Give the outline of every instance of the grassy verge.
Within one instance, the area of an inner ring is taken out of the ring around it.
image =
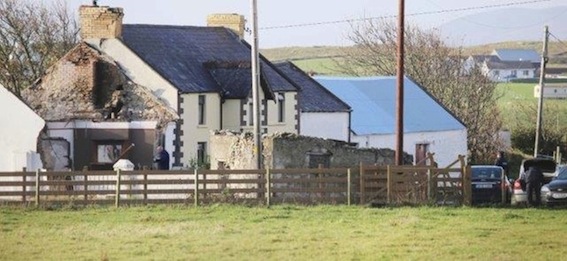
[[[141,207],[116,209],[108,208],[91,208],[80,210],[59,210],[55,211],[0,208],[0,259],[5,260],[179,260],[261,260],[269,258],[276,260],[373,260],[382,259],[457,260],[461,259],[502,260],[562,259],[567,253],[564,243],[567,228],[563,221],[567,210],[472,208],[438,208],[434,207],[373,209],[369,208],[340,206],[320,206],[314,207],[280,206],[269,208],[219,205],[207,207]]]

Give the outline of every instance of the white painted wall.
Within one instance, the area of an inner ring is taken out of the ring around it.
[[[546,98],[560,98],[562,99],[567,98],[567,86],[563,85],[551,85],[547,84],[545,85],[544,86],[543,93],[543,97]],[[534,86],[534,96],[535,98],[539,98],[540,86],[539,84]]]
[[[467,133],[465,129],[459,130],[432,132],[408,133],[404,133],[404,143],[403,148],[405,152],[414,156],[417,144],[429,143],[429,152],[435,153],[434,158],[440,167],[444,167],[456,160],[458,155],[467,155]],[[386,148],[395,149],[396,145],[396,139],[395,134],[389,134],[385,135],[366,135],[362,136],[352,135],[352,141],[359,143],[359,147],[364,148]]]
[[[158,97],[162,99],[170,107],[177,112],[178,96],[178,90],[159,74],[155,71],[139,57],[118,39],[106,39],[102,42],[101,39],[89,39],[87,42],[91,45],[110,56],[124,68],[126,68],[125,73],[132,81],[149,89]]]
[[[285,113],[283,122],[278,121],[278,112],[279,101],[275,102],[272,100],[267,100],[268,112],[268,133],[273,133],[277,132],[284,133],[284,132],[291,133],[297,133],[296,127],[297,121],[296,115],[299,113],[297,109],[297,92],[284,92],[282,93],[275,93],[277,97],[277,95],[282,94],[284,97],[284,109]]]
[[[0,159],[0,171],[20,171],[25,167],[31,170],[41,168],[41,162],[29,162],[35,158],[32,154],[36,154],[37,143],[37,139],[41,131],[45,125],[45,121],[32,110],[24,103],[4,87],[0,84],[0,103],[4,111],[0,115],[0,121],[2,125],[0,128]]]
[[[206,152],[209,153],[209,139],[210,131],[220,129],[221,113],[220,104],[221,100],[218,93],[198,93],[196,94],[182,94],[183,102],[180,106],[183,110],[183,114],[181,116],[183,120],[183,124],[181,128],[183,132],[181,139],[183,143],[181,150],[184,156],[180,159],[182,164],[185,166],[189,164],[191,160],[197,160],[197,154],[198,142],[207,142]],[[198,122],[199,95],[205,95],[205,124],[199,125]],[[238,112],[234,112],[234,117],[237,117]],[[229,115],[222,115],[228,117],[232,117]]]
[[[349,112],[323,113],[324,112],[316,113],[308,113],[302,112],[300,118],[300,135],[307,136],[346,141],[348,141],[349,127]]]
[[[500,82],[506,82],[513,79],[529,79],[534,78],[535,70],[533,69],[497,69],[499,70],[491,69],[493,70],[487,68],[486,63],[483,67],[483,73],[493,81]],[[524,72],[528,73],[526,74],[528,75],[524,75]],[[515,77],[511,76],[514,75],[515,70]],[[498,72],[498,74],[495,73]]]

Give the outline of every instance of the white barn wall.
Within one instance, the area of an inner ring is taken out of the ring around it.
[[[0,85],[0,103],[5,109],[4,113],[0,113],[0,122],[2,122],[2,127],[0,127],[0,146],[2,149],[0,153],[0,171],[21,171],[24,167],[29,168],[38,167],[36,166],[27,166],[29,152],[36,153],[37,143],[37,139],[41,131],[45,125],[45,121],[33,111],[24,103],[4,87]]]
[[[300,135],[345,141],[348,141],[349,129],[349,112],[323,113],[312,113],[302,112],[300,119]]]
[[[413,155],[415,160],[415,154],[416,144],[429,144],[429,152],[435,153],[434,158],[440,167],[444,167],[456,160],[458,155],[467,155],[467,134],[466,130],[454,130],[452,131],[424,132],[416,133],[406,133],[404,136],[404,144],[403,148],[406,153]],[[372,147],[377,148],[386,148],[395,149],[396,145],[396,138],[395,134],[387,134],[383,135],[365,135],[361,136],[353,135],[351,141],[359,143],[359,147],[364,148],[368,148]]]

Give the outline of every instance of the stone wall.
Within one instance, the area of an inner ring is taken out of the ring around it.
[[[263,146],[264,166],[274,169],[291,168],[313,168],[321,164],[325,167],[353,167],[361,163],[366,164],[376,164],[383,165],[394,164],[394,151],[390,149],[358,149],[345,142],[308,137],[285,133],[267,136],[263,138]],[[249,133],[244,134],[223,131],[211,133],[211,156],[211,167],[216,169],[221,161],[226,168],[235,169],[242,169],[255,168],[254,145],[253,136]],[[411,155],[404,154],[405,163],[410,165],[413,160]]]

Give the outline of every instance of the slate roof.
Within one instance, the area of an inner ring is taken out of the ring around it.
[[[387,76],[385,77],[314,77],[318,82],[348,104],[352,108],[351,117],[351,129],[358,135],[383,134],[394,134],[396,125],[396,76]],[[404,133],[438,131],[461,130],[466,128],[464,124],[421,87],[406,77],[404,83]]]
[[[509,70],[511,70],[535,69],[535,68],[532,62],[528,61],[489,61],[485,63],[488,65],[486,66],[490,69]]]
[[[237,35],[228,29],[220,27],[176,26],[160,25],[124,24],[122,30],[122,41],[127,46],[182,93],[218,92],[226,98],[242,98],[247,97],[251,89],[251,76],[250,67],[251,53],[250,46],[244,41],[239,39]],[[268,98],[273,98],[273,92],[297,91],[296,87],[279,73],[269,61],[261,56],[261,80],[264,91]],[[219,66],[224,65],[237,65],[235,66]],[[248,64],[248,67],[239,65]]]
[[[540,62],[541,58],[540,56],[535,50],[531,49],[495,49],[492,54],[498,56],[500,60],[505,61],[527,61],[531,62],[536,63]]]
[[[298,93],[300,111],[304,112],[349,112],[351,108],[336,96],[300,69],[290,62],[275,63],[276,67],[282,72],[293,82],[298,86],[301,86],[301,90]]]

